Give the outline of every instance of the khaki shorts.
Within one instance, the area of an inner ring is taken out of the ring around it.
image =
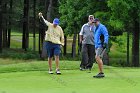
[[[103,48],[98,48],[94,51],[96,52],[96,56],[100,56],[103,50]]]

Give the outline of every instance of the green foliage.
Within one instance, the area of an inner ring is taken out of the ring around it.
[[[131,20],[127,20],[125,19],[130,19],[129,14],[128,13],[130,12],[128,12],[130,8],[129,4],[128,4],[123,0],[108,0],[107,4],[110,9],[109,13],[110,11],[110,19],[108,21],[109,26],[110,24],[110,29],[113,30],[111,34],[115,36],[121,34],[121,32],[125,30],[124,28],[126,24],[125,23],[123,20],[126,20],[124,21],[128,22]]]
[[[126,33],[122,33],[124,34],[116,37],[112,37],[112,44],[113,44],[111,48],[110,49],[109,55],[110,57],[110,65],[115,66],[128,66],[126,56],[127,58],[127,33],[125,32]],[[131,59],[132,51],[131,53],[132,45],[132,36],[130,33],[129,40],[129,57],[130,61]],[[131,61],[129,65],[130,67],[131,65]]]
[[[80,0],[75,1],[77,2],[74,1],[68,0],[66,1],[61,3],[60,8],[59,6],[59,11],[62,16],[60,18],[62,26],[63,27],[66,29],[64,31],[65,35],[71,35],[76,31],[78,31],[75,29],[75,25],[78,29],[77,25],[78,27],[78,21],[77,23],[78,19],[77,21],[78,17],[78,11],[77,13],[78,9],[79,8],[81,7],[77,5],[79,1]]]
[[[113,27],[115,28],[113,29],[122,30],[127,30],[129,26],[129,29],[132,24],[133,20],[133,19],[135,16],[134,14],[133,16],[134,9],[139,16],[140,12],[140,9],[139,4],[140,6],[140,1],[128,0],[108,0],[107,5],[108,3],[108,6],[110,9],[111,16],[109,24]],[[137,19],[139,20],[138,16]]]
[[[121,36],[117,36],[115,42],[117,45],[116,49],[117,48],[120,52],[126,53],[127,47],[127,33],[123,33],[123,35]],[[132,42],[132,36],[130,34],[129,38],[130,36],[130,40],[128,41]],[[130,45],[130,50],[132,47],[132,43],[130,43],[129,47]]]
[[[112,8],[111,9],[111,11],[114,11],[110,14],[112,14],[112,18],[110,19],[116,19],[116,18],[120,19],[120,22],[122,19],[126,19],[129,18],[128,12],[129,14],[128,10],[129,12],[130,7],[129,3],[126,2],[126,0],[108,0],[108,7]]]
[[[59,10],[59,11],[61,15],[60,20],[61,18],[61,23],[62,27],[66,28],[64,30],[64,31],[66,35],[71,35],[75,33],[78,33],[79,32],[82,25],[87,22],[88,18],[88,16],[92,14],[93,16],[94,14],[95,13],[100,10],[103,11],[106,9],[106,2],[102,2],[95,0],[85,0],[83,3],[83,0],[65,0],[67,1],[63,1],[60,3]],[[101,14],[98,14],[97,17],[104,14],[105,12]],[[103,17],[105,20],[104,16]],[[100,7],[101,6],[103,7]]]
[[[124,24],[119,20],[110,20],[109,25],[110,23],[110,26],[114,27],[115,30],[122,30],[124,28]]]
[[[101,20],[101,23],[105,24],[107,27],[109,31],[110,36],[112,35],[114,36],[121,35],[123,30],[125,30],[124,28],[126,25],[128,26],[132,25],[130,23],[129,25],[125,24],[124,20],[129,23],[131,19],[128,13],[130,8],[129,4],[122,0],[121,1],[117,0],[107,0],[109,1],[102,0],[104,1],[98,0],[85,0],[84,2],[81,0],[75,0],[73,1],[69,0],[65,0],[60,2],[59,11],[61,15],[60,20],[61,18],[61,24],[64,29],[65,35],[71,35],[75,33],[76,32],[77,34],[80,30],[82,25],[87,22],[88,15],[93,14],[93,15]],[[126,19],[130,19],[130,20],[126,20]],[[114,11],[116,12],[111,12]],[[80,3],[81,2],[83,3]],[[118,6],[120,7],[117,7]]]
[[[109,14],[110,16],[109,12],[99,11],[98,11],[94,13],[95,17],[100,18],[101,23],[102,22],[106,22],[105,23],[109,20]]]

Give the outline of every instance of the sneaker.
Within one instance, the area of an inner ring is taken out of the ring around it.
[[[61,74],[60,70],[58,69],[56,69],[56,74]]]
[[[104,73],[101,72],[95,76],[92,77],[96,78],[101,78],[105,77]]]
[[[86,70],[84,68],[80,67],[80,70],[82,71]]]
[[[48,73],[50,74],[53,74],[52,68],[51,70],[50,68]]]

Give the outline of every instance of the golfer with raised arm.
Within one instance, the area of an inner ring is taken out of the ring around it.
[[[109,35],[108,34],[107,28],[102,24],[101,24],[99,19],[97,18],[95,18],[94,21],[96,27],[94,33],[95,47],[96,54],[95,58],[97,63],[98,63],[99,71],[100,72],[96,75],[92,77],[96,78],[100,78],[105,77],[104,73],[103,72],[103,62],[101,56],[100,56],[104,50],[105,49],[107,48],[108,40]],[[102,43],[101,36],[102,34],[104,37],[104,39]]]
[[[53,74],[52,65],[52,59],[53,55],[55,57],[56,67],[56,74],[61,74],[59,67],[59,58],[61,45],[64,46],[64,36],[63,31],[61,27],[59,25],[60,22],[58,18],[55,18],[53,21],[53,23],[51,23],[44,19],[43,15],[41,14],[43,13],[40,13],[38,14],[40,19],[44,21],[44,23],[48,26],[48,30],[46,31],[45,40],[46,46],[48,57],[49,70],[49,74]]]

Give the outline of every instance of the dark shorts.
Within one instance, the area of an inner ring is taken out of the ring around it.
[[[55,44],[51,42],[46,41],[46,45],[47,53],[48,57],[51,58],[55,55],[55,56],[59,56],[60,54],[60,44]]]

